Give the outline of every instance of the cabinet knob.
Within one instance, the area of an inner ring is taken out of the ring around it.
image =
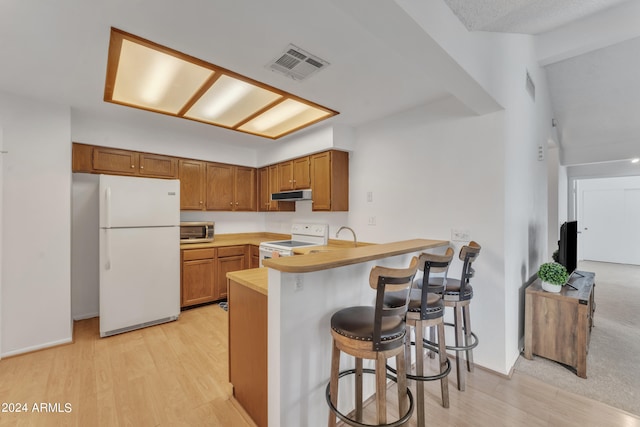
[[[239,202],[234,203],[236,204],[237,207],[239,204]]]
[[[140,166],[140,169],[144,169],[144,166]]]
[[[199,204],[203,204],[203,201],[200,201]]]
[[[230,205],[233,206],[233,202],[230,202]]]
[[[131,165],[131,168],[135,168],[135,165]]]

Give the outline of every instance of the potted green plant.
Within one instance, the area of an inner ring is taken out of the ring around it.
[[[560,292],[563,286],[567,281],[569,276],[567,270],[563,265],[556,262],[549,262],[541,265],[537,274],[541,280],[543,290],[550,292]]]

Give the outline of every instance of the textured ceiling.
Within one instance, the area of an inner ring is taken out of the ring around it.
[[[568,23],[588,16],[624,2],[638,0],[473,0],[444,0],[465,26],[472,31],[482,31],[537,34],[552,30]]]

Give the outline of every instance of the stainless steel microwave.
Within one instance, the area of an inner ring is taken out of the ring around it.
[[[214,222],[180,222],[180,243],[201,243],[214,241]]]

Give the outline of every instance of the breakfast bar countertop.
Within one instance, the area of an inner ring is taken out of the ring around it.
[[[227,278],[239,284],[243,285],[264,295],[268,295],[268,269],[263,267],[261,268],[257,268],[234,271],[226,274]]]
[[[445,240],[421,239],[413,239],[403,241],[354,247],[346,247],[338,249],[324,250],[319,246],[320,252],[312,253],[302,256],[293,256],[268,259],[263,261],[264,266],[287,273],[305,273],[330,269],[389,257],[414,252],[445,246],[450,243]],[[313,247],[305,249],[313,250]]]

